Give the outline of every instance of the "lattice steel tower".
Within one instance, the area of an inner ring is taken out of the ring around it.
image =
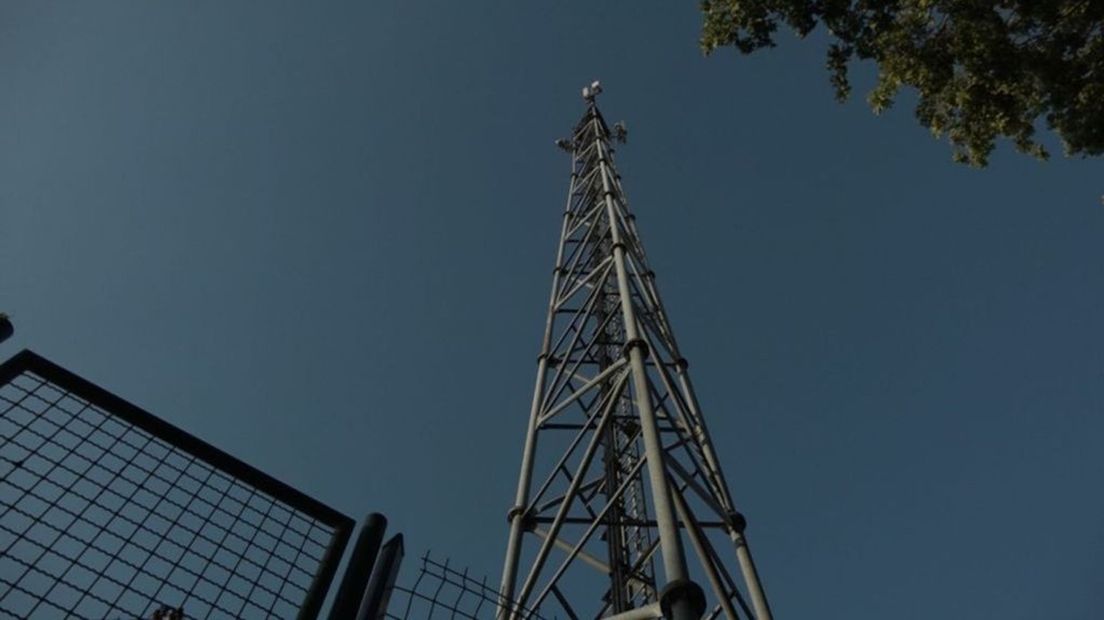
[[[666,314],[614,165],[612,141],[624,141],[624,128],[618,123],[611,132],[596,105],[598,82],[583,90],[586,109],[571,138],[557,143],[572,154],[571,184],[562,228],[515,504],[509,513],[510,530],[501,586],[500,620],[538,617],[643,619],[664,617],[679,620],[716,617],[768,619],[772,618],[747,545],[744,518],[736,510]],[[739,585],[728,569],[735,563],[743,577]],[[537,543],[524,549],[527,538]]]

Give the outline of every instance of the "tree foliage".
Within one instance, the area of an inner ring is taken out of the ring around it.
[[[984,167],[998,137],[1008,137],[1019,151],[1041,158],[1049,157],[1045,148],[1035,140],[1036,123],[1042,121],[1062,139],[1067,155],[1094,156],[1104,154],[1104,0],[702,0],[704,23],[701,44],[706,54],[730,45],[746,55],[775,44],[775,33],[782,23],[804,37],[822,23],[833,40],[827,51],[827,67],[839,101],[849,97],[848,65],[855,60],[873,60],[878,66],[877,82],[867,98],[875,113],[890,107],[902,86],[911,86],[918,92],[917,119],[938,137],[946,136],[953,146],[956,160]]]

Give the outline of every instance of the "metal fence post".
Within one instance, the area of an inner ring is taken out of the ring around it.
[[[364,596],[369,579],[376,561],[387,525],[387,520],[381,513],[371,513],[366,519],[362,527],[329,614],[329,620],[345,620],[354,617]]]
[[[403,556],[403,538],[401,534],[397,534],[385,543],[367,586],[359,611],[356,616],[356,620],[381,620],[385,618],[388,604]]]

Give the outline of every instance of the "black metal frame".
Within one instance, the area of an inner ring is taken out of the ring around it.
[[[0,365],[0,389],[8,388],[10,392],[17,389],[30,396],[33,392],[24,387],[8,387],[17,385],[13,382],[30,380],[19,378],[32,376],[42,380],[33,390],[46,386],[63,395],[58,400],[64,397],[74,397],[73,402],[84,407],[77,413],[82,413],[89,409],[104,418],[119,422],[125,433],[130,433],[132,429],[136,429],[161,443],[171,454],[189,458],[189,468],[194,463],[208,474],[208,479],[214,474],[219,474],[219,480],[226,480],[226,489],[222,492],[224,498],[231,489],[241,488],[245,492],[250,492],[248,501],[237,500],[242,507],[238,514],[227,516],[238,519],[227,526],[219,526],[225,528],[226,534],[223,539],[230,535],[230,527],[237,528],[239,523],[245,523],[248,528],[250,523],[242,517],[247,508],[262,517],[254,526],[252,537],[248,541],[236,534],[245,544],[240,551],[234,551],[238,561],[226,579],[237,578],[240,566],[242,573],[247,568],[253,571],[260,566],[260,571],[253,579],[253,587],[250,591],[250,597],[260,582],[261,577],[267,574],[277,575],[273,579],[280,578],[275,568],[270,570],[269,563],[273,561],[273,557],[279,558],[284,564],[288,564],[288,571],[274,601],[280,601],[291,605],[290,599],[281,598],[285,588],[291,582],[296,590],[305,590],[298,604],[298,618],[305,619],[317,617],[341,559],[354,525],[353,520],[282,482],[247,464],[227,453],[180,429],[92,383],[28,350],[24,350]],[[30,456],[15,461],[5,456],[0,464],[5,466],[3,480],[0,485],[0,519],[15,511],[22,511],[16,504],[35,490],[23,489],[10,480],[16,479],[19,468],[25,468],[24,463]],[[7,551],[18,544],[35,544],[42,550],[38,557],[45,558],[41,564],[49,564],[47,556],[51,553],[50,545],[67,536],[81,544],[82,540],[66,532],[66,526],[49,525],[57,533],[52,543],[44,543],[31,540],[34,535],[33,528],[39,525],[30,513],[26,512],[20,518],[32,524],[18,532],[0,523],[3,528],[0,534],[7,538],[15,536],[8,545],[8,549],[0,549],[0,557],[7,555]],[[64,467],[62,460],[76,453],[76,448],[63,445],[55,439],[53,445],[46,445],[52,439],[37,433],[36,441],[43,440],[35,450],[52,450],[54,454],[50,456],[36,455],[42,461],[51,466],[49,472],[59,471],[58,466]],[[303,541],[300,545],[300,553],[296,555],[294,561],[289,563],[285,558],[275,552],[279,545],[286,545],[284,538],[287,527],[295,518],[308,525],[306,534],[293,530]],[[290,577],[292,569],[297,569],[301,573],[309,575],[310,571],[295,564],[300,561],[303,547],[308,542],[322,550],[317,556],[308,555],[302,556],[311,561],[309,568],[313,570],[313,576],[310,580],[309,587],[297,582],[292,582]],[[0,574],[0,617],[13,612],[4,608],[7,594],[21,587],[17,583],[22,576],[13,583],[11,575]],[[262,530],[262,525],[269,522],[269,512],[278,507],[278,514],[288,513],[287,519],[284,525],[285,529],[280,531],[278,538],[267,530]],[[29,566],[25,560],[19,560],[20,564],[25,566],[24,575],[29,571],[35,571],[55,580],[55,585],[51,586],[49,592],[53,592],[59,583],[64,583],[69,588],[78,589],[71,584],[63,581],[64,576],[50,575],[48,571],[58,569],[52,566]],[[19,433],[13,431],[12,436],[0,435],[0,450],[8,448],[11,453],[16,448],[20,449],[19,455],[28,452],[27,447],[17,444],[15,440]],[[184,547],[174,539],[172,543],[183,550],[179,552],[180,557],[164,577],[164,582],[156,592],[160,593],[176,570],[180,567],[181,562],[190,551],[189,547]],[[31,414],[20,404],[4,398],[0,403],[0,418],[17,409],[23,417]],[[160,483],[170,483],[168,488],[164,490],[154,509],[138,506],[149,511],[143,519],[147,519],[167,499],[171,491],[180,490],[173,486],[171,481],[162,478]],[[89,571],[96,576],[96,581],[87,586],[85,593],[76,604],[84,600],[93,587],[106,577],[107,566],[103,567],[101,574],[96,574],[95,569],[81,564],[82,571]],[[175,504],[182,510],[176,518],[178,521],[192,505],[206,481],[194,480],[189,484],[198,485],[188,501],[193,502],[182,506]],[[52,501],[56,505],[66,493],[74,494],[75,485],[81,480],[75,480],[69,488],[63,487],[55,481],[48,481],[52,485],[62,490]],[[37,595],[52,608],[52,613],[59,609],[83,617],[76,609],[68,609],[62,604],[48,602],[44,595]],[[224,617],[227,613],[226,609],[218,607],[217,603],[209,606],[206,617]],[[135,522],[131,518],[119,515],[130,499],[119,496],[122,502],[116,511],[108,520],[117,518]],[[261,557],[267,557],[262,568],[259,563],[246,557],[254,547],[260,550]],[[143,614],[148,614],[156,610],[164,601],[146,600]],[[272,549],[267,549],[254,540],[263,531],[266,537],[273,540]],[[207,527],[215,512],[221,510],[220,503],[212,504],[209,500],[204,503],[212,507],[211,514],[206,516],[208,522],[201,527]],[[121,606],[111,608],[112,613],[121,613],[132,614],[138,604],[136,601],[130,609],[125,609]],[[171,531],[167,529],[152,535],[161,535],[161,539],[157,541],[157,545],[165,545]],[[262,498],[257,502],[267,501],[267,512],[252,506],[254,497]],[[26,429],[31,422],[26,422],[23,427],[17,427],[14,422],[3,418],[5,424],[4,429],[13,428]],[[18,499],[9,501],[8,494],[10,487],[22,492]],[[87,548],[75,559],[69,558],[60,553],[54,552],[59,558],[73,562],[79,561],[81,555],[87,554]],[[237,594],[237,598],[244,600],[238,613],[242,613],[250,604],[249,599]],[[128,594],[133,602],[148,594],[132,589],[137,594]],[[194,535],[191,539],[194,545],[200,533],[198,530],[186,530]],[[57,403],[44,403],[43,416]],[[87,545],[92,545],[94,540],[99,540],[98,536],[105,535],[106,531],[102,531],[88,541]],[[144,488],[131,481],[127,483],[136,488],[131,496]],[[118,603],[123,595],[128,592],[125,587],[112,604]],[[112,454],[124,468],[131,464]],[[204,575],[196,575],[192,588],[202,579]],[[34,598],[35,594],[25,591],[20,596]],[[65,413],[75,420],[78,414],[65,410]],[[99,447],[104,457],[110,454],[106,448]],[[129,538],[116,553],[117,556],[129,542]],[[98,524],[89,520],[87,525],[93,528]],[[54,422],[48,422],[59,429],[65,428]],[[199,518],[204,516],[193,510],[192,514]],[[141,529],[145,521],[133,524]],[[105,521],[103,526],[104,530],[114,522],[109,523]],[[69,477],[79,473],[70,469]],[[185,609],[185,617],[194,617]],[[150,474],[155,473],[150,469],[142,469]],[[35,474],[40,476],[39,480],[45,480],[45,475]],[[37,501],[45,502],[44,497],[38,497]],[[176,526],[177,522],[173,521],[168,528]],[[111,534],[122,539],[116,531]],[[144,560],[143,567],[153,555]],[[71,564],[66,573],[76,565]],[[81,496],[84,501],[89,501],[87,497]],[[157,556],[161,560],[165,560],[164,556]],[[83,460],[88,461],[88,457],[82,456]],[[174,481],[182,480],[179,475]],[[107,490],[105,485],[100,494]],[[214,555],[205,559],[211,561]],[[81,422],[86,426],[91,426],[86,422]],[[75,518],[80,516],[70,512]],[[178,585],[173,587],[183,591]],[[281,566],[279,561],[274,566]],[[182,468],[179,473],[185,474]],[[84,439],[69,441],[85,441]],[[15,556],[8,556],[9,560]],[[103,553],[102,549],[96,552]],[[198,557],[205,558],[197,553]],[[77,524],[76,520],[70,522]],[[127,588],[131,585],[128,581]],[[104,603],[99,603],[100,608]],[[276,602],[270,605],[275,606]]]

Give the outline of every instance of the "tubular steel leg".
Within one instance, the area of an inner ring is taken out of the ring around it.
[[[525,530],[526,510],[529,499],[533,461],[536,444],[536,426],[542,392],[543,379],[547,362],[546,355],[542,355],[538,364],[537,384],[534,392],[518,484],[514,507],[509,512],[510,529],[500,591],[499,609],[496,616],[501,619],[509,618],[509,608],[514,597],[514,590],[517,578],[517,568],[521,551],[521,540]]]
[[[566,235],[571,204],[571,192],[569,192],[568,203],[564,213],[561,234],[561,242],[558,248],[548,312],[542,344],[526,436],[515,502],[509,513],[510,528],[500,590],[497,617],[501,620],[509,617],[509,607],[514,597],[518,566],[529,498],[534,456],[536,448],[536,430],[545,377],[548,367],[548,359],[555,316],[554,311],[562,268],[564,251],[562,240]],[[573,171],[571,183],[573,192],[576,179]]]
[[[756,620],[772,620],[772,615],[746,540],[742,532],[733,531],[731,537],[736,547],[737,556],[756,615]]]
[[[708,580],[721,606],[729,620],[740,620],[725,590],[724,584],[717,573],[706,545],[708,544],[700,527],[693,517],[681,493],[676,489],[672,494],[680,520],[685,524],[691,543],[702,562]]]
[[[685,594],[690,588],[681,588],[682,584],[695,587],[689,579],[684,553],[670,495],[664,453],[648,388],[649,382],[644,360],[647,345],[639,336],[625,262],[625,246],[621,238],[610,190],[609,174],[606,168],[605,153],[599,149],[599,163],[608,217],[611,224],[614,260],[626,338],[626,346],[630,360],[636,406],[639,414],[656,520],[658,525],[663,564],[668,587],[663,590],[670,599],[669,608],[672,620],[697,620],[703,611]]]

